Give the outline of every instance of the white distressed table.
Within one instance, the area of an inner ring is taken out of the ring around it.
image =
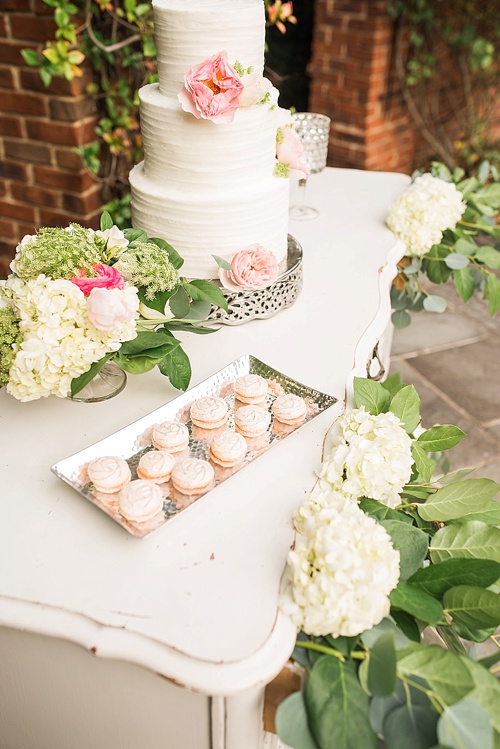
[[[325,433],[342,409],[354,375],[365,376],[374,348],[390,321],[389,287],[404,249],[383,224],[387,209],[409,180],[405,175],[331,169],[310,178],[306,196],[321,212],[317,220],[291,223],[290,232],[302,244],[304,255],[304,287],[295,305],[268,320],[222,329],[214,335],[185,337],[196,384],[247,352],[305,384],[338,397],[340,401],[224,483],[189,512],[144,539],[137,540],[52,474],[48,467],[159,407],[177,394],[158,372],[129,378],[125,392],[102,404],[85,404],[52,398],[22,405],[0,390],[1,509],[0,538],[0,749],[258,749],[262,744],[262,706],[265,685],[281,670],[293,647],[296,630],[277,608],[278,591],[288,549],[293,540],[292,513],[312,486]]]

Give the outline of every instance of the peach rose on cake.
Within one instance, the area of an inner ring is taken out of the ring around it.
[[[230,269],[220,268],[219,277],[223,286],[229,290],[252,289],[261,289],[272,285],[279,276],[279,268],[274,254],[257,243],[234,254],[229,261]]]
[[[241,80],[244,87],[239,99],[239,106],[244,107],[248,107],[256,104],[262,101],[271,90],[273,87],[270,81],[257,73],[250,73],[242,76]]]
[[[216,123],[229,123],[233,120],[235,111],[240,107],[239,99],[244,87],[236,70],[228,63],[227,52],[223,50],[210,58],[190,69],[184,77],[184,86],[178,94],[178,99],[183,110],[192,114],[197,118],[208,119]]]

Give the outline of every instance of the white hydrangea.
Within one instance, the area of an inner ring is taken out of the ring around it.
[[[295,548],[289,552],[283,592],[280,598],[280,608],[290,616],[298,628],[310,635],[355,636],[378,624],[390,611],[389,593],[397,586],[399,578],[399,552],[393,548],[389,535],[375,519],[364,514],[355,503],[344,497],[324,495],[321,499],[316,498],[304,512],[308,515],[307,524],[299,523],[305,533],[297,535]]]
[[[387,218],[387,226],[405,243],[408,256],[423,256],[429,252],[432,246],[439,243],[445,230],[454,228],[461,217],[466,207],[462,194],[455,185],[426,173],[419,177],[395,200],[390,209]]]
[[[8,392],[21,401],[27,401],[53,394],[65,398],[70,390],[71,380],[87,371],[93,363],[101,359],[106,353],[118,350],[122,342],[136,337],[135,320],[138,308],[137,289],[129,288],[123,290],[131,311],[131,317],[107,331],[98,330],[88,319],[86,297],[76,285],[67,280],[59,279],[53,280],[42,275],[27,281],[16,278],[8,279],[6,289],[20,319],[20,329],[23,335],[9,372]]]
[[[355,499],[367,497],[377,500],[394,509],[400,502],[399,493],[410,478],[413,461],[411,450],[412,441],[402,426],[400,420],[391,412],[372,415],[362,407],[348,412],[332,426],[330,437],[331,450],[322,465],[319,473],[321,484],[324,488],[339,491]]]

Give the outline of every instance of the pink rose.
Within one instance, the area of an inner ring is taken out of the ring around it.
[[[105,331],[113,331],[121,324],[130,322],[134,319],[138,303],[135,294],[129,296],[127,292],[123,293],[116,289],[94,288],[89,294],[87,302],[87,312],[89,320],[98,330]]]
[[[228,63],[226,51],[222,51],[209,59],[191,68],[184,77],[185,85],[178,94],[178,98],[183,110],[199,118],[209,119],[216,123],[228,123],[233,121],[235,111],[239,108],[239,97],[244,88],[240,78],[233,67]]]
[[[277,159],[281,163],[290,168],[291,172],[300,179],[305,178],[310,170],[309,166],[305,157],[303,147],[300,139],[294,128],[288,126],[279,129],[278,134],[276,150]]]
[[[83,293],[88,297],[92,290],[97,288],[104,289],[110,289],[114,288],[125,289],[125,282],[123,277],[120,272],[113,267],[102,264],[95,264],[91,266],[97,275],[96,277],[87,277],[87,269],[79,269],[79,276],[72,276],[69,280],[80,288]]]
[[[223,286],[229,290],[250,289],[261,289],[272,285],[276,280],[279,274],[279,268],[275,256],[262,246],[255,244],[235,253],[230,260],[231,270],[220,270],[219,277]]]

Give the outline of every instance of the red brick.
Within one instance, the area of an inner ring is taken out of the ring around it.
[[[34,6],[33,10],[39,15],[44,15],[53,14],[54,11],[53,8],[49,7],[41,0],[35,0],[31,2]]]
[[[20,82],[23,90],[30,90],[47,93],[52,95],[75,96],[82,95],[85,91],[87,85],[91,82],[92,78],[90,71],[85,71],[83,76],[70,82],[62,77],[54,77],[49,87],[45,87],[40,78],[39,72],[34,69],[25,68],[20,71]]]
[[[32,206],[21,205],[17,203],[5,200],[0,200],[0,215],[4,217],[8,217],[25,221],[35,221],[35,210]]]
[[[16,230],[16,226],[14,222],[0,219],[0,236],[4,238],[16,238],[17,235]]]
[[[18,181],[27,181],[29,177],[29,169],[26,165],[12,162],[2,161],[4,162],[0,162],[0,177],[4,177],[10,179]]]
[[[89,96],[83,96],[76,99],[51,98],[49,101],[49,109],[51,120],[60,120],[72,122],[83,119],[96,114],[96,101]]]
[[[0,180],[0,197],[4,197],[7,195],[8,191],[8,185],[9,183],[5,180],[1,179],[3,180]]]
[[[0,0],[0,11],[31,11],[30,0]]]
[[[40,226],[45,226],[64,227],[68,226],[71,221],[75,221],[78,223],[82,223],[82,219],[74,216],[68,216],[67,213],[60,211],[45,210],[44,208],[40,208]]]
[[[71,214],[86,215],[95,212],[98,208],[102,208],[103,202],[102,194],[100,186],[96,188],[92,189],[84,193],[77,195],[67,193],[62,196],[62,207]]]
[[[41,96],[15,92],[2,93],[1,102],[1,107],[4,112],[13,112],[17,114],[24,114],[45,116],[47,113],[47,107],[45,98]]]
[[[23,65],[25,64],[20,50],[30,47],[30,45],[8,41],[3,41],[0,45],[0,63],[12,65]]]
[[[23,140],[5,140],[4,145],[4,149],[6,156],[10,157],[15,160],[47,164],[51,164],[51,150],[48,146],[30,142]]]
[[[6,23],[6,19],[5,15],[1,15],[3,16],[0,16],[0,37],[6,37],[8,36],[8,32]]]
[[[42,206],[50,208],[60,208],[60,192],[58,191],[45,190],[40,188],[23,184],[13,183],[11,189],[12,195],[14,199],[28,203],[34,204],[36,206]]]
[[[21,137],[23,132],[22,127],[22,122],[20,119],[11,117],[4,117],[0,116],[0,135],[7,136]]]
[[[22,14],[12,13],[10,16],[10,23],[13,37],[17,39],[44,42],[54,37],[56,25],[52,17],[40,17],[30,14]]]
[[[81,156],[72,149],[68,148],[56,148],[56,159],[57,165],[66,169],[80,171],[83,167]]]
[[[28,136],[36,140],[61,145],[75,146],[87,143],[95,138],[95,133],[94,128],[96,124],[92,121],[88,121],[84,123],[68,124],[55,123],[36,120],[26,120],[26,124]]]
[[[1,66],[0,69],[0,87],[5,88],[15,88],[15,83],[13,69]]]
[[[95,185],[95,181],[87,172],[82,170],[80,173],[68,172],[58,169],[40,166],[34,166],[34,180],[37,185],[41,185],[58,188],[62,190],[68,190],[72,192],[80,192],[86,190]]]

